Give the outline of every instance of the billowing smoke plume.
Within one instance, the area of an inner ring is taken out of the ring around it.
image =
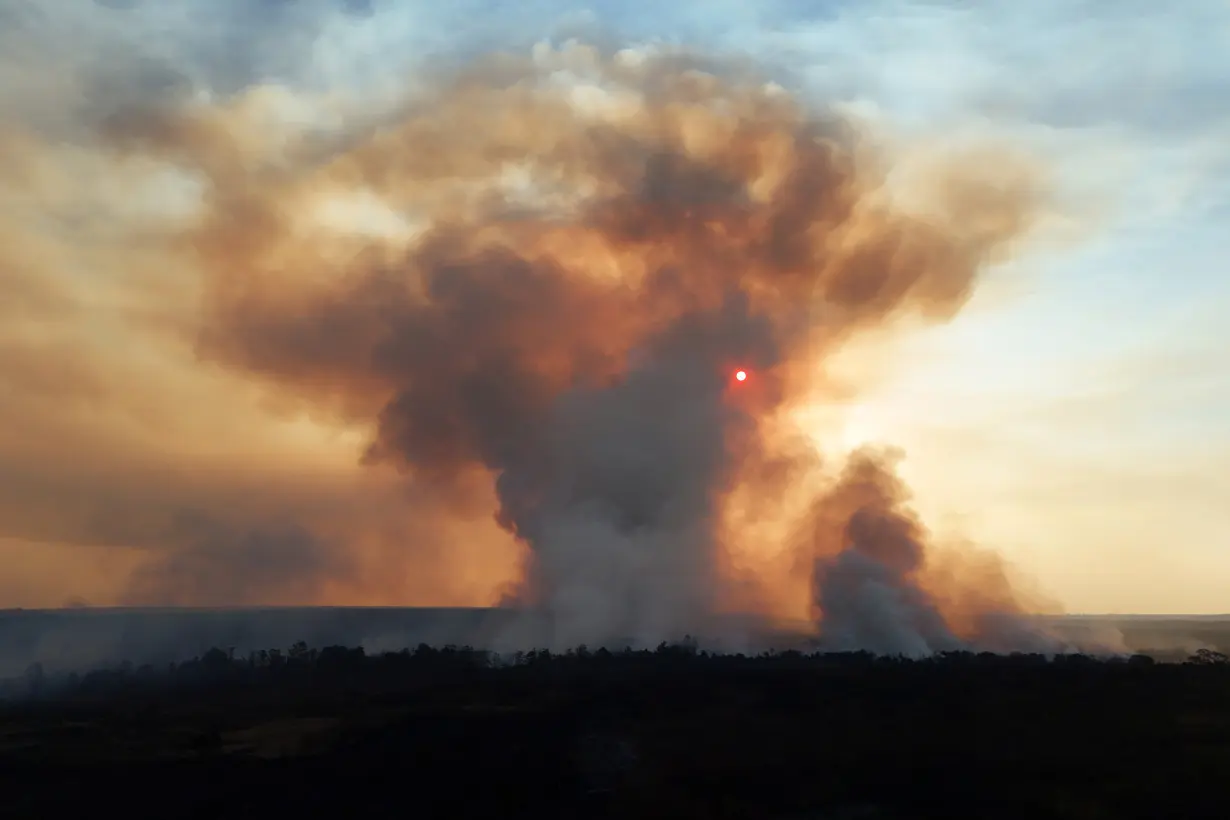
[[[204,270],[207,310],[199,351],[205,359],[262,376],[295,402],[374,426],[366,461],[395,466],[467,511],[483,500],[475,481],[494,482],[499,523],[528,547],[516,599],[551,613],[559,644],[662,640],[710,631],[718,614],[743,607],[818,618],[824,640],[836,647],[919,653],[1001,638],[1017,607],[1006,587],[980,597],[929,574],[925,529],[903,506],[904,492],[886,459],[862,452],[837,476],[793,424],[791,412],[823,395],[824,361],[856,332],[890,328],[904,315],[943,320],[963,305],[982,267],[1028,230],[1038,205],[1037,179],[1009,155],[990,152],[932,163],[908,191],[894,184],[856,126],[832,112],[812,112],[780,88],[721,65],[680,56],[568,48],[488,61],[341,135],[326,126],[286,130],[272,113],[289,104],[272,89],[254,90],[234,101],[126,111],[106,123],[115,151],[166,161],[204,183],[206,212],[173,243]]]
[[[815,606],[822,620],[824,644],[833,650],[867,650],[880,653],[918,656],[973,647],[985,650],[1045,650],[1056,643],[1016,616],[1002,575],[982,573],[971,589],[948,583],[929,590],[927,530],[907,506],[907,491],[892,471],[893,454],[863,451],[853,454],[834,488],[816,498],[808,523],[813,546]],[[961,594],[975,598],[962,607]],[[954,597],[937,600],[936,592]]]

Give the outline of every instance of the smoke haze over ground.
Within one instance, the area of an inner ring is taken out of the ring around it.
[[[892,449],[822,447],[804,419],[809,409],[860,395],[860,378],[830,366],[853,339],[902,336],[957,315],[989,267],[1023,252],[1053,206],[1050,172],[1040,160],[1000,140],[902,146],[847,109],[779,86],[772,67],[664,46],[619,47],[600,32],[585,43],[489,48],[427,61],[413,75],[390,68],[377,94],[234,80],[203,89],[185,65],[119,59],[109,73],[43,77],[45,97],[68,101],[53,111],[29,85],[8,84],[0,205],[4,393],[0,411],[7,483],[0,514],[14,551],[30,541],[93,547],[93,557],[77,564],[83,590],[105,574],[120,603],[162,605],[401,603],[534,606],[553,616],[555,645],[657,641],[713,632],[729,612],[814,623],[826,646],[915,654],[966,646],[1001,650],[1057,647],[1024,613],[1043,607],[993,552],[937,540],[916,514]],[[119,45],[122,34],[95,27],[94,35]]]

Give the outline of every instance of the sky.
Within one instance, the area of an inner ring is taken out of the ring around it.
[[[194,180],[115,160],[99,148],[96,135],[112,112],[165,99],[225,100],[258,84],[279,91],[261,99],[269,131],[360,120],[447,68],[496,48],[527,52],[538,42],[575,38],[620,46],[659,41],[749,60],[792,92],[866,122],[894,157],[1000,139],[1036,156],[1051,183],[1049,219],[1007,259],[989,270],[970,303],[952,322],[852,344],[842,362],[862,387],[854,399],[815,408],[817,437],[829,448],[884,441],[904,449],[903,471],[922,517],[939,533],[997,550],[1029,584],[1070,612],[1209,613],[1230,611],[1230,333],[1225,229],[1230,206],[1230,6],[1220,0],[1190,0],[1172,10],[1145,1],[907,2],[531,2],[526,3],[305,0],[65,0],[0,2],[0,208],[0,606],[142,603],[487,604],[516,572],[518,551],[486,520],[422,520],[423,498],[399,476],[360,464],[364,433],[286,402],[255,381],[202,360],[180,331],[194,322],[198,282],[159,254],[140,228],[159,220],[188,219]],[[385,231],[382,214],[350,208],[357,231]]]

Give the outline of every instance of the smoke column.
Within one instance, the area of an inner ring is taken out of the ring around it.
[[[935,161],[912,187],[908,209],[862,129],[834,112],[810,109],[782,89],[729,64],[672,53],[602,51],[571,46],[485,60],[417,92],[394,110],[339,112],[358,126],[287,125],[277,89],[253,89],[232,100],[132,108],[109,118],[103,129],[115,154],[165,164],[201,183],[205,206],[192,226],[163,239],[203,273],[205,309],[198,345],[203,360],[259,376],[314,412],[372,424],[365,462],[398,468],[463,511],[473,511],[485,483],[496,489],[498,523],[526,546],[523,580],[508,596],[552,615],[556,644],[649,643],[712,631],[719,614],[739,610],[813,619],[828,646],[917,654],[963,646],[1018,647],[1033,636],[996,560],[986,574],[932,572],[926,534],[885,454],[818,454],[791,413],[824,397],[824,361],[857,333],[894,329],[903,317],[944,321],[967,300],[982,268],[1027,234],[1040,205],[1039,181],[1028,165],[994,149]],[[359,215],[349,231],[321,217],[340,202]]]

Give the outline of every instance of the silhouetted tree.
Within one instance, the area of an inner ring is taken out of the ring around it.
[[[1223,653],[1206,648],[1202,648],[1198,650],[1189,658],[1188,663],[1195,665],[1223,665],[1230,664],[1230,657]]]

